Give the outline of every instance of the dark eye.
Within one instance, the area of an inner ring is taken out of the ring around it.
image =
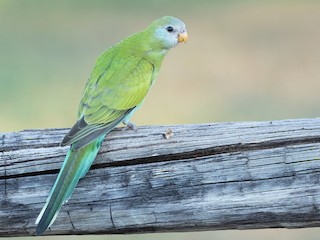
[[[172,32],[173,31],[173,27],[171,26],[169,26],[165,29],[169,32]]]

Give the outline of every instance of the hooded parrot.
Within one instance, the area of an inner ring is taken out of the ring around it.
[[[71,196],[80,178],[85,176],[94,160],[106,135],[121,122],[131,128],[135,128],[134,124],[130,123],[130,118],[133,114],[141,105],[149,90],[154,83],[160,70],[161,64],[168,51],[179,43],[187,41],[187,34],[185,24],[180,20],[171,16],[166,16],[152,22],[146,29],[130,36],[109,48],[100,55],[97,60],[85,88],[79,107],[78,116],[78,120],[61,142],[61,146],[70,145],[63,164],[51,191],[36,221],[36,234],[40,235],[54,222],[62,206]]]

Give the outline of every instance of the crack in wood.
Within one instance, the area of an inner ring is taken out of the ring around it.
[[[28,221],[24,224],[23,228],[26,234],[29,235],[29,232],[27,230],[27,225],[29,224],[29,220],[26,220]]]
[[[110,204],[109,213],[111,222],[114,229],[117,230],[117,229],[114,222],[112,212],[112,207],[110,202]]]
[[[68,214],[69,220],[71,224],[73,229],[76,230],[76,229],[71,218],[70,213],[68,210],[67,213]]]
[[[32,149],[44,148],[59,147],[60,145],[60,143],[49,143],[51,144],[36,145],[38,146],[34,145],[27,145],[19,146],[17,143],[17,146],[1,147],[0,148],[0,152],[17,151],[17,150]]]
[[[43,160],[47,160],[61,158],[65,158],[67,151],[65,153],[61,153],[60,155],[60,153],[53,156],[48,156],[40,157],[35,159],[31,159],[23,160],[19,161],[19,163],[27,163],[32,162],[36,160],[39,161]],[[14,163],[11,163],[6,166],[14,165]],[[1,165],[0,165],[1,168],[3,166]],[[15,168],[18,169],[18,167]],[[39,165],[41,165],[40,163]]]
[[[90,169],[96,169],[120,167],[134,165],[148,164],[153,163],[173,161],[186,160],[193,158],[196,158],[209,156],[213,156],[226,153],[244,152],[258,150],[271,149],[290,146],[316,143],[320,143],[320,136],[312,136],[310,137],[299,138],[291,139],[287,139],[273,140],[256,143],[249,143],[243,144],[241,143],[222,146],[213,147],[209,148],[199,149],[193,151],[171,154],[146,157],[114,162],[95,164]],[[17,178],[31,176],[51,174],[57,174],[59,171],[59,169],[51,169],[49,170],[41,171],[25,173],[18,174],[9,176],[5,174],[4,176],[0,176],[0,180],[2,179]]]
[[[145,164],[170,161],[185,160],[192,158],[196,158],[200,157],[211,156],[227,153],[244,152],[258,150],[270,149],[283,147],[288,146],[307,144],[316,143],[320,143],[320,136],[316,136],[312,137],[304,138],[273,140],[258,143],[254,143],[240,144],[242,143],[214,147],[210,148],[198,149],[194,151],[179,153],[164,155],[152,156],[145,158],[141,158],[126,160],[119,162],[114,162],[97,164],[93,165],[91,169],[96,169],[112,167],[120,167],[124,166]]]

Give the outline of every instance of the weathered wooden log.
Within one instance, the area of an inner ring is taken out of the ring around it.
[[[190,231],[224,229],[249,229],[283,227],[288,228],[296,228],[320,226],[320,118],[262,122],[214,123],[210,124],[167,126],[147,126],[139,127],[137,132],[118,128],[108,135],[95,162],[88,174],[80,181],[71,198],[63,207],[54,224],[44,233],[49,235],[67,234],[138,233],[143,232]],[[34,222],[47,197],[66,154],[67,147],[59,147],[59,143],[68,129],[44,129],[0,134],[0,236],[22,236],[33,235],[35,230]],[[167,140],[163,135],[170,126],[174,135]]]

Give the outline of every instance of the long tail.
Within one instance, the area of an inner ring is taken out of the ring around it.
[[[73,150],[71,146],[67,154],[62,167],[57,178],[53,187],[46,201],[46,203],[42,209],[35,223],[38,224],[36,230],[36,234],[39,235],[43,233],[53,223],[57,216],[62,206],[70,197],[78,182],[81,177],[85,176],[88,171],[98,152],[105,135],[98,138],[87,145],[77,150]]]

